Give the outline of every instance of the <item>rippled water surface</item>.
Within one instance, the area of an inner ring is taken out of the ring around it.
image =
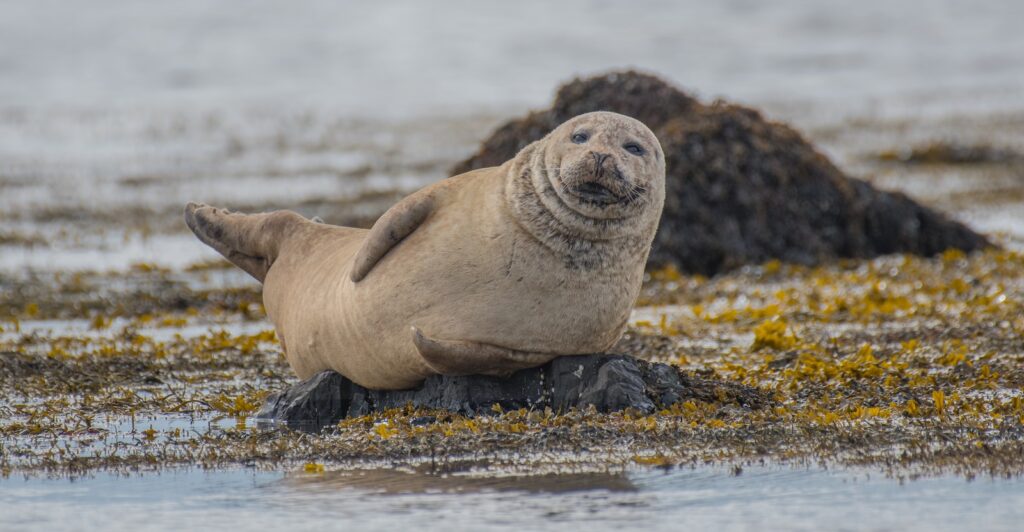
[[[78,480],[0,480],[0,504],[19,511],[0,515],[3,530],[178,530],[269,529],[314,530],[355,526],[362,530],[393,530],[404,527],[456,530],[506,529],[511,530],[563,530],[568,526],[597,530],[631,529],[768,530],[1018,530],[1024,515],[1024,487],[1019,480],[935,478],[904,482],[852,472],[749,466],[738,473],[732,469],[706,467],[622,472],[491,478],[472,474],[439,477],[428,474],[385,470],[311,473],[272,473],[241,470],[216,472],[184,471],[128,477],[99,476]]]
[[[364,3],[320,1],[294,3],[185,1],[153,4],[111,0],[81,3],[42,1],[0,3],[0,271],[119,268],[141,261],[177,267],[215,256],[188,236],[180,219],[181,206],[190,199],[247,210],[290,208],[337,223],[368,223],[400,195],[440,179],[501,120],[547,104],[556,86],[576,75],[633,67],[655,72],[704,98],[723,97],[764,109],[770,117],[793,122],[845,169],[888,188],[904,190],[984,230],[1023,235],[1024,192],[1019,168],[914,169],[877,164],[876,153],[943,139],[1024,149],[1024,32],[1018,31],[1024,4],[1013,0],[971,3],[953,1],[761,2],[520,2],[483,7],[465,1]]]

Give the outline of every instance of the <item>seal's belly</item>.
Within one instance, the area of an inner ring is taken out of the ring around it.
[[[460,231],[457,239],[444,234],[444,226],[422,228],[409,238],[414,240],[393,249],[393,256],[380,263],[372,274],[377,280],[364,286],[355,285],[353,294],[366,313],[362,318],[367,329],[390,329],[411,344],[410,328],[415,325],[432,338],[479,342],[526,351],[572,354],[604,351],[613,344],[624,327],[639,288],[639,275],[634,279],[569,268],[552,257],[527,236],[516,231],[488,232],[483,223],[479,232]]]

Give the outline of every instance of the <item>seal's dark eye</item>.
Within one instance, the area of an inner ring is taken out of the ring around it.
[[[639,156],[644,154],[644,151],[642,147],[635,143],[628,143],[623,146],[625,150],[635,155]]]
[[[589,139],[589,135],[585,133],[574,133],[571,138],[572,142],[579,144],[585,143]]]

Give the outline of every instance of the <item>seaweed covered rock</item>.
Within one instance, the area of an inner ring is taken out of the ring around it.
[[[331,371],[324,371],[279,393],[269,396],[257,416],[258,421],[284,423],[294,429],[316,432],[343,419],[410,405],[420,408],[444,410],[465,415],[490,413],[496,404],[505,410],[550,408],[558,412],[594,406],[600,413],[633,409],[646,414],[689,399],[732,402],[748,408],[761,408],[770,402],[768,395],[756,389],[732,383],[709,380],[686,375],[673,366],[643,361],[626,355],[586,355],[560,357],[543,366],[519,371],[507,378],[484,376],[431,376],[416,389],[393,391],[368,390]]]
[[[984,237],[899,193],[880,191],[864,181],[848,177],[789,126],[766,120],[754,109],[718,102],[707,106],[656,77],[631,71],[573,80],[559,89],[551,109],[531,113],[501,126],[482,145],[478,152],[452,169],[457,173],[499,164],[570,117],[601,109],[625,114],[643,121],[656,133],[665,151],[668,173],[665,209],[648,265],[658,267],[673,264],[683,271],[711,275],[743,265],[775,259],[809,265],[837,257],[863,258],[892,253],[936,254],[950,248],[970,251],[990,245]]]

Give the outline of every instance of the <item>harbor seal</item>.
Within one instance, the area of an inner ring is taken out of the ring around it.
[[[604,352],[613,346],[623,332],[642,283],[645,264],[664,204],[665,156],[655,135],[638,120],[608,112],[593,112],[570,119],[499,167],[484,168],[444,180],[409,195],[383,214],[369,230],[319,224],[288,211],[246,215],[191,202],[185,209],[185,221],[197,237],[264,284],[264,302],[292,369],[303,379],[329,368],[370,389],[406,389],[430,375],[503,374],[543,364],[558,356]]]

